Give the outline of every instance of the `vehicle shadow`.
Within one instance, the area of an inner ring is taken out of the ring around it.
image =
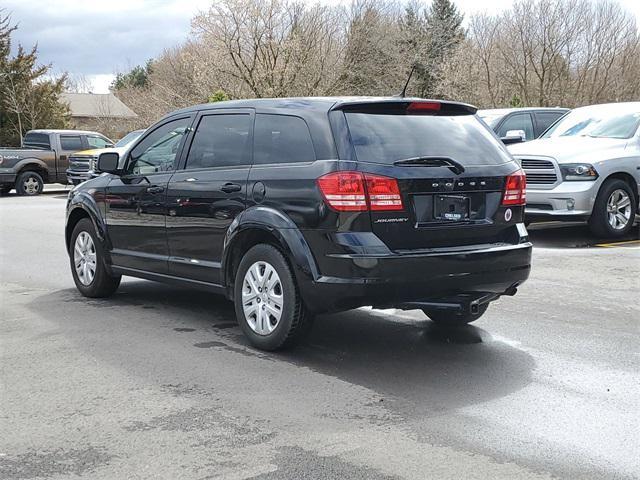
[[[167,335],[190,333],[195,348],[214,348],[258,358],[254,368],[260,369],[260,361],[286,362],[371,389],[399,410],[420,409],[421,413],[428,415],[505,396],[526,386],[530,381],[536,363],[531,355],[507,342],[494,339],[487,331],[474,326],[446,329],[438,328],[420,312],[402,312],[361,309],[333,315],[318,316],[307,341],[293,350],[276,353],[259,352],[250,346],[237,325],[232,304],[221,297],[204,292],[179,289],[149,282],[137,281],[123,283],[116,295],[109,299],[86,299],[72,289],[55,292],[47,300],[31,306],[41,311],[49,309],[50,302],[70,302],[81,311],[82,322],[99,322],[105,308],[126,311],[129,318],[139,308],[140,318],[152,318],[153,328],[167,328]]]
[[[535,247],[552,248],[588,248],[603,244],[612,244],[640,239],[640,224],[636,225],[629,234],[624,237],[615,240],[595,237],[591,232],[586,223],[562,222],[548,222],[544,223],[536,223],[532,224],[528,227],[529,237]]]

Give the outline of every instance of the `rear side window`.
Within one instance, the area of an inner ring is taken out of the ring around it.
[[[302,118],[292,116],[265,114],[257,114],[255,122],[254,143],[254,164],[290,163],[297,162],[309,162],[317,160],[308,126]]]
[[[525,131],[525,140],[531,140],[535,138],[534,130],[531,115],[528,113],[517,113],[509,116],[501,125],[497,134],[501,138],[506,137],[509,131],[520,130]]]
[[[512,161],[488,127],[473,115],[439,116],[427,115],[377,114],[345,112],[352,142],[358,161],[391,164],[395,161],[416,157],[431,156],[448,157],[466,166],[475,165],[492,165],[505,163]]]
[[[74,136],[60,135],[60,141],[62,150],[78,151],[83,149],[82,141],[80,136]]]
[[[247,114],[217,114],[202,117],[196,130],[186,162],[186,169],[222,167],[245,165],[250,163],[249,157],[250,153],[249,134],[251,130],[251,116]]]
[[[29,148],[50,149],[51,147],[50,142],[50,138],[48,134],[40,133],[27,133],[24,138],[23,143],[24,146]]]

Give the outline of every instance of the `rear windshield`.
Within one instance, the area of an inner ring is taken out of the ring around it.
[[[473,115],[444,116],[422,115],[400,115],[345,112],[346,118],[358,161],[388,164],[404,159],[427,156],[436,156],[449,157],[465,166],[502,164],[511,161],[510,157],[502,148],[492,132]]]
[[[27,133],[24,138],[23,143],[23,147],[42,149],[51,149],[49,135],[42,133]]]

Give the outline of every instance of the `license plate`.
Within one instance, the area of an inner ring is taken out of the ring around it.
[[[447,221],[461,221],[469,218],[469,198],[465,196],[436,195],[434,205],[434,217],[436,220]]]

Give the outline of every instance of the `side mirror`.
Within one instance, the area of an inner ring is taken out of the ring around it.
[[[104,148],[113,148],[114,146],[114,144],[110,143],[108,144],[106,144]]]
[[[99,172],[103,172],[115,174],[119,174],[119,167],[118,169],[119,161],[119,154],[115,152],[104,152],[99,155],[97,164],[97,168]]]
[[[501,138],[502,142],[506,145],[524,142],[526,141],[526,134],[524,130],[510,130],[506,132],[506,136]]]

